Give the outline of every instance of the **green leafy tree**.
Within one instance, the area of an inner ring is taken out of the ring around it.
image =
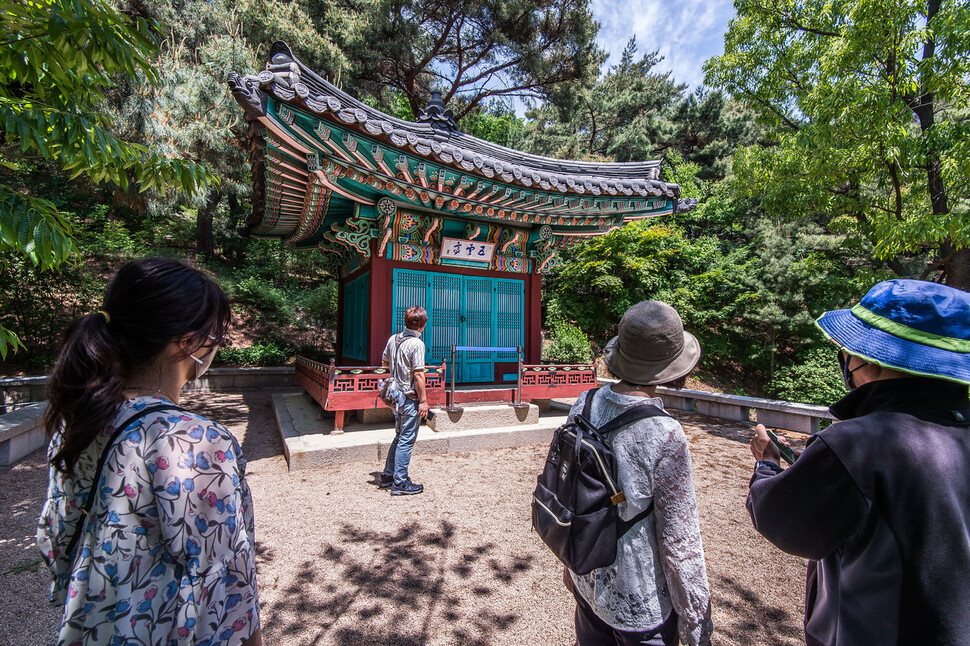
[[[758,113],[772,141],[770,146],[746,149],[736,156],[735,172],[770,215],[780,217],[821,214],[834,221],[833,227],[867,238],[897,275],[927,277],[939,270],[939,278],[956,287],[970,290],[970,131],[967,108],[970,103],[970,4],[959,0],[845,0],[835,3],[816,0],[737,0],[737,14],[726,36],[724,55],[706,62],[707,82],[723,88]],[[907,255],[929,252],[935,261],[915,272],[905,261]]]
[[[210,179],[201,165],[183,159],[181,155],[168,157],[114,135],[111,120],[98,109],[108,88],[114,87],[117,78],[144,76],[150,83],[159,80],[152,57],[157,48],[146,21],[134,21],[99,0],[0,0],[0,119],[3,129],[0,144],[0,162],[10,171],[33,159],[48,160],[72,177],[85,176],[96,182],[109,182],[124,188],[134,184],[139,191],[179,189],[192,195],[207,186]],[[45,270],[63,263],[74,251],[69,223],[50,200],[33,193],[30,188],[0,181],[0,249],[13,249],[27,257],[32,264]],[[19,343],[12,331],[0,327],[0,357]]]

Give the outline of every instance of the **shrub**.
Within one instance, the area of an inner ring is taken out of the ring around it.
[[[835,355],[831,348],[815,348],[806,353],[800,361],[783,367],[777,370],[774,377],[765,389],[770,396],[787,401],[819,405],[830,405],[845,395],[846,391]]]
[[[316,328],[336,328],[338,301],[338,295],[337,282],[332,280],[312,290],[299,292],[298,296],[303,316],[306,322]]]
[[[215,365],[230,366],[276,366],[285,364],[293,354],[289,348],[282,347],[274,343],[257,343],[243,348],[225,347],[218,350],[214,361]]]
[[[544,352],[544,361],[551,363],[578,364],[591,362],[591,353],[589,340],[584,332],[576,326],[560,320],[553,323],[552,332],[550,336],[550,343]]]
[[[288,323],[291,318],[291,309],[284,291],[276,287],[268,281],[255,277],[247,277],[239,281],[232,290],[233,300],[252,306],[256,313],[265,318],[280,324]]]

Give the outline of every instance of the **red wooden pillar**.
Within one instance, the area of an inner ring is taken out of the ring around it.
[[[526,310],[524,319],[525,329],[523,334],[525,346],[524,359],[527,364],[539,364],[541,359],[541,346],[542,342],[541,333],[541,274],[531,272],[527,279],[526,300],[525,304]]]
[[[381,359],[386,341],[391,336],[393,275],[390,261],[377,255],[379,240],[375,239],[371,241],[372,247],[371,252],[368,318],[368,341],[367,364],[376,366],[381,364]]]
[[[335,358],[338,365],[342,365],[346,362],[342,354],[343,342],[345,333],[344,329],[344,291],[345,279],[338,274],[338,301],[336,317],[336,331],[334,349]]]

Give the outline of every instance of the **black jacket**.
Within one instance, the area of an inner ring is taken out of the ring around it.
[[[967,386],[922,377],[872,382],[856,389],[830,408],[839,421],[813,437],[795,465],[784,471],[761,466],[751,479],[747,507],[757,530],[782,550],[810,559],[807,578],[805,632],[808,646],[901,646],[970,645],[970,404]]]

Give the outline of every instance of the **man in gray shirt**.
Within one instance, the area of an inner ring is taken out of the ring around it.
[[[425,386],[425,346],[420,337],[425,328],[428,319],[426,310],[421,307],[412,307],[405,312],[405,329],[400,333],[391,336],[388,340],[382,356],[382,366],[389,367],[396,386],[405,396],[404,401],[394,408],[396,437],[390,446],[380,482],[380,488],[391,488],[392,496],[417,494],[423,492],[423,485],[412,483],[407,472],[421,418],[427,418],[429,410]]]

